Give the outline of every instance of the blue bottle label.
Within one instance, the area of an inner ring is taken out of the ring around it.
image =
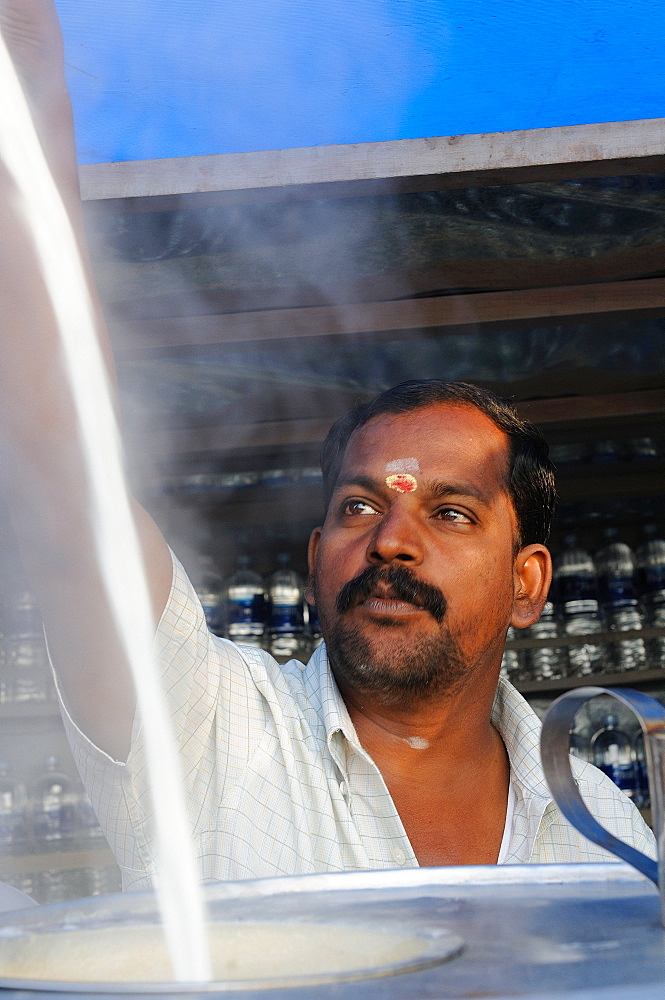
[[[618,608],[619,607],[634,606],[636,602],[635,590],[633,581],[631,577],[616,577],[614,578],[601,580],[600,585],[601,600],[605,605]]]
[[[636,787],[636,776],[633,764],[604,764],[599,768],[610,777],[614,784],[632,798],[634,796]]]
[[[228,624],[243,624],[262,623],[265,619],[265,603],[262,595],[254,595],[246,598],[229,600],[227,609],[228,613]]]
[[[34,818],[34,827],[35,835],[41,839],[57,839],[71,836],[76,828],[76,815],[73,805],[63,804],[55,808],[36,811]]]
[[[304,625],[304,619],[302,609],[300,605],[273,605],[272,609],[270,626],[271,632],[278,634],[297,632],[303,631]]]

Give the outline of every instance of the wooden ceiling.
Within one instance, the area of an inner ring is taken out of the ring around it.
[[[96,272],[118,362],[131,451],[150,452],[167,464],[216,459],[234,463],[251,453],[260,464],[284,449],[313,454],[331,422],[350,406],[405,378],[431,376],[476,381],[516,400],[526,416],[555,429],[571,420],[571,396],[576,420],[650,420],[662,413],[665,345],[665,174],[637,175],[337,197],[222,204],[192,195],[165,205],[162,199],[115,201],[89,204],[89,224]]]

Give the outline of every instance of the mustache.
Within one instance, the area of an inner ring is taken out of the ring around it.
[[[447,605],[442,592],[434,586],[419,580],[411,570],[402,566],[392,566],[385,568],[378,566],[370,566],[355,578],[345,584],[337,595],[336,608],[338,613],[342,614],[371,596],[379,584],[388,585],[392,598],[418,605],[431,614],[436,621],[440,622],[446,613]]]

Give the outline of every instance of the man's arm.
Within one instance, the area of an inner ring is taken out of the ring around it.
[[[122,760],[128,752],[135,707],[134,685],[115,630],[96,560],[90,512],[90,494],[71,396],[61,361],[56,324],[10,177],[0,162],[0,403],[2,456],[1,487],[6,498],[25,568],[37,597],[60,682],[70,710],[77,723],[100,748]],[[52,0],[0,0],[0,27],[32,105],[39,136],[68,213],[89,275],[76,167],[71,109],[65,82],[61,37]],[[159,618],[168,595],[171,579],[171,561],[166,543],[149,515],[136,505],[136,522],[146,564],[155,620]],[[88,276],[102,349],[112,372],[111,356],[94,285]]]

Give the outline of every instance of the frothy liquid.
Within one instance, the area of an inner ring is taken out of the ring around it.
[[[422,959],[426,965],[430,945],[428,940],[410,933],[339,924],[294,923],[279,924],[266,922],[214,923],[209,926],[214,978],[217,982],[236,981],[349,978],[405,964],[412,965]],[[0,941],[0,980],[93,983],[164,983],[170,980],[169,958],[163,937],[158,927],[140,926],[132,928],[117,927],[59,933],[28,935],[19,939]]]
[[[187,824],[179,763],[152,656],[154,632],[149,596],[136,532],[124,479],[120,440],[109,393],[106,372],[96,336],[94,314],[70,221],[45,159],[26,102],[6,46],[0,32],[0,155],[18,190],[27,227],[33,241],[60,332],[63,355],[78,416],[81,447],[86,456],[92,500],[91,521],[95,528],[98,557],[111,608],[133,675],[144,728],[151,787],[159,791],[153,802],[159,847],[157,890],[176,980],[192,982],[207,980],[210,974],[203,909],[190,834]]]

